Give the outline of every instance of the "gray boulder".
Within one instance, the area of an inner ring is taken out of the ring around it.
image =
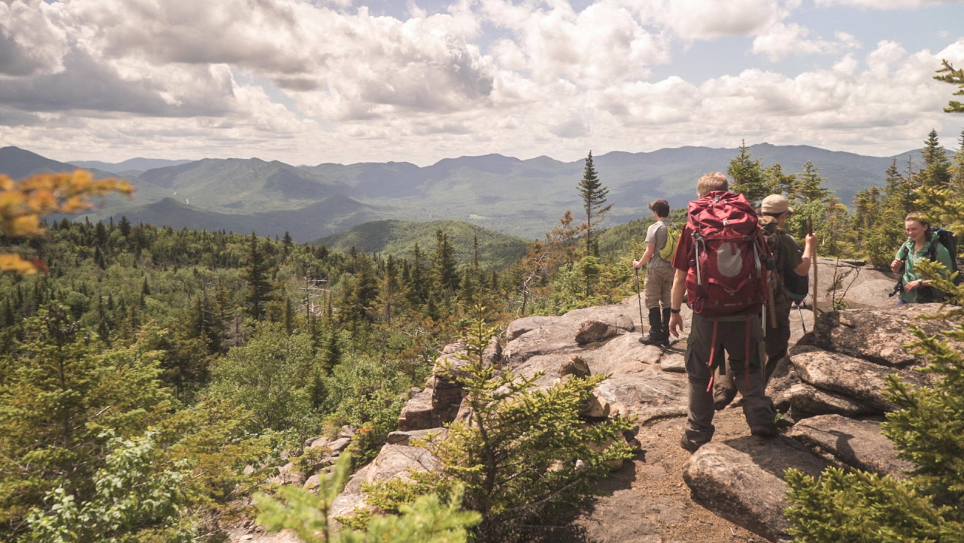
[[[540,326],[532,328],[509,341],[503,352],[504,361],[511,365],[517,365],[534,356],[548,353],[561,354],[578,351],[580,347],[576,337],[584,323],[588,321],[601,324],[616,331],[634,331],[633,313],[628,305],[619,304],[608,306],[584,308],[572,311],[562,316],[543,322]]]
[[[817,261],[819,277],[817,300],[819,309],[831,307],[834,300],[842,300],[851,308],[892,308],[896,299],[888,297],[896,282],[896,276],[888,271],[876,270],[859,261],[822,257],[818,257]],[[813,273],[811,268],[811,289]]]
[[[789,525],[782,512],[788,505],[785,495],[787,488],[785,483],[777,476],[764,470],[755,464],[749,455],[720,443],[709,443],[694,453],[684,467],[683,478],[691,490],[693,499],[722,517],[771,541],[789,537],[787,531]]]
[[[787,434],[819,454],[825,455],[848,466],[885,475],[902,477],[904,472],[911,471],[915,467],[911,462],[898,458],[894,444],[881,433],[881,426],[879,422],[867,420],[856,420],[838,415],[822,415],[799,421]]]
[[[428,386],[423,390],[412,396],[402,409],[398,419],[398,429],[401,431],[411,431],[431,428],[435,426],[434,421],[436,417],[433,408],[433,404],[432,400],[434,391],[434,386]]]
[[[801,379],[819,389],[852,398],[879,413],[893,410],[894,406],[881,393],[886,390],[886,378],[896,370],[850,356],[827,351],[811,346],[795,346],[791,351],[791,362]],[[901,371],[901,376],[905,381],[915,384],[921,384],[925,381],[920,374],[912,371]]]
[[[550,323],[555,319],[555,317],[543,316],[531,316],[513,320],[508,326],[506,330],[506,341],[511,341],[528,332]]]
[[[561,367],[558,373],[560,378],[569,375],[580,377],[588,377],[591,375],[591,371],[587,362],[582,358],[578,356],[573,356],[570,360]]]
[[[397,478],[407,479],[410,470],[429,471],[438,469],[438,460],[427,449],[402,445],[386,444],[382,448],[377,457],[369,464],[360,469],[349,479],[343,491],[333,502],[331,508],[331,514],[333,518],[349,516],[367,507],[364,494],[361,489],[363,483],[374,483]]]
[[[892,309],[835,311],[822,314],[818,317],[812,343],[823,349],[891,367],[901,367],[921,362],[919,358],[902,345],[912,342],[916,339],[910,332],[911,325],[915,324],[929,334],[935,334],[946,326],[937,322],[917,319],[918,315],[936,313],[941,304],[910,304]]]
[[[433,434],[443,436],[447,433],[447,429],[443,428],[432,428],[410,431],[398,431],[390,432],[386,438],[386,442],[390,444],[411,446],[413,440],[425,438]]]
[[[819,475],[828,464],[790,440],[781,438],[766,440],[754,437],[744,437],[721,443],[712,442],[701,447],[683,466],[683,478],[691,491],[693,500],[722,517],[771,541],[789,539],[787,532],[789,525],[782,511],[787,507],[786,493],[788,488],[782,478],[787,468],[792,467],[813,476]]]
[[[789,410],[792,417],[798,419],[816,415],[829,414],[839,414],[852,417],[870,415],[880,412],[854,399],[824,391],[806,383],[798,383],[772,396],[775,406],[781,410]]]
[[[593,343],[613,337],[619,333],[619,329],[614,324],[593,320],[586,320],[580,326],[576,334],[575,339],[576,343],[580,345],[584,345],[588,343]]]
[[[641,423],[668,416],[685,416],[687,412],[688,381],[682,376],[664,373],[657,366],[652,366],[638,373],[615,375],[599,384],[594,395],[601,405],[608,406],[609,413],[638,417]]]

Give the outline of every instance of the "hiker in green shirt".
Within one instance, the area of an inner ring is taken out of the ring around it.
[[[931,254],[936,255],[936,261],[942,263],[948,271],[952,266],[949,252],[937,239],[937,234],[932,231],[929,224],[924,220],[923,215],[917,212],[911,212],[905,219],[905,232],[908,238],[898,251],[896,256],[891,265],[892,272],[898,273],[903,265],[903,272],[901,277],[902,287],[897,305],[903,305],[909,303],[923,303],[941,301],[944,293],[930,286],[930,281],[922,278],[916,273],[915,263],[923,259],[929,259]],[[945,278],[948,272],[943,273]]]

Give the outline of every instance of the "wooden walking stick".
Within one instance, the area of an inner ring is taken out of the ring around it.
[[[814,321],[814,328],[815,328],[818,315],[817,305],[818,285],[818,268],[816,243],[814,243],[813,250],[811,255],[813,271],[813,288],[812,292],[813,302],[812,309]],[[812,218],[807,218],[807,232],[808,236],[813,234],[813,227]]]

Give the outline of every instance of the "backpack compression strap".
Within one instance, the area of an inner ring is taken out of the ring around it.
[[[715,355],[717,332],[719,319],[713,319],[713,326],[711,344],[711,348],[708,363],[708,367],[710,371],[710,378],[706,392],[711,392],[715,376],[713,370],[713,364]]]
[[[745,377],[745,394],[749,394],[750,349],[750,322],[751,316],[747,313],[745,323],[745,357],[744,361]],[[761,369],[765,376],[765,368],[761,368]]]

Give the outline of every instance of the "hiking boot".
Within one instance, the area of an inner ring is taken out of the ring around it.
[[[756,436],[763,438],[771,438],[776,436],[778,432],[774,424],[763,426],[751,426],[751,435]]]
[[[668,332],[664,334],[660,314],[660,309],[657,307],[649,309],[649,322],[650,330],[648,336],[640,338],[640,343],[647,345],[659,345],[668,344]]]
[[[720,411],[732,404],[738,391],[735,386],[722,391],[714,390],[714,408],[716,411]],[[736,404],[738,407],[742,402]]]
[[[690,440],[685,436],[685,435],[681,437],[680,444],[681,447],[692,454],[696,452],[704,443],[696,443]]]
[[[661,328],[663,336],[666,338],[665,345],[669,345],[670,342],[669,323],[671,315],[671,309],[668,307],[664,307],[662,310]]]

